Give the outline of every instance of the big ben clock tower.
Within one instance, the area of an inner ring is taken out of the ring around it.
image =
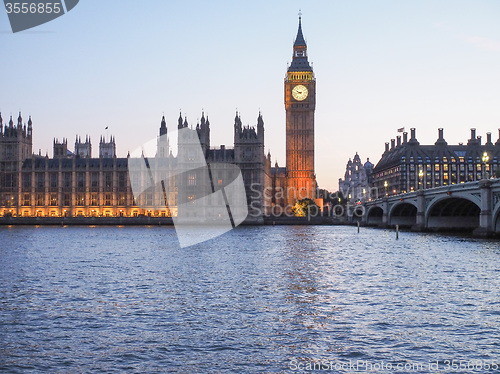
[[[307,46],[302,32],[301,21],[301,16],[299,16],[299,24],[297,36],[293,46],[293,53],[292,62],[288,68],[284,84],[285,88],[286,132],[286,161],[287,183],[287,197],[289,206],[294,204],[298,200],[305,198],[315,199],[316,185],[314,163],[314,117],[316,97],[316,83],[313,70],[308,61],[307,52]]]

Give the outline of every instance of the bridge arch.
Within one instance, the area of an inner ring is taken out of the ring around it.
[[[492,228],[495,233],[500,233],[500,201],[499,201],[494,208],[492,212],[492,217],[493,221],[492,222],[493,226]]]
[[[373,206],[371,206],[366,213],[367,217],[366,218],[366,224],[369,225],[382,225],[383,223],[383,219],[384,211],[382,207],[377,205]]]
[[[426,227],[430,229],[461,229],[472,230],[480,227],[480,211],[481,213],[480,200],[471,195],[463,194],[454,194],[443,197],[435,198],[427,207],[425,216],[426,222]]]
[[[397,225],[405,227],[411,227],[416,224],[417,210],[417,206],[415,202],[411,201],[402,201],[394,204],[389,211],[388,220],[389,225]]]

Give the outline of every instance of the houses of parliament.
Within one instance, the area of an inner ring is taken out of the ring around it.
[[[16,124],[11,116],[9,122],[4,124],[0,113],[0,216],[25,217],[99,217],[168,216],[177,214],[175,205],[159,210],[147,194],[134,197],[129,174],[129,157],[121,158],[116,156],[116,141],[114,137],[100,139],[98,151],[94,154],[91,139],[77,137],[72,152],[68,147],[68,139],[53,140],[53,158],[33,154],[33,122],[30,115],[27,123],[24,122],[20,112]],[[302,31],[300,16],[298,30],[293,47],[293,54],[284,83],[284,99],[286,114],[286,167],[271,164],[271,155],[264,152],[264,120],[259,112],[256,127],[243,126],[238,112],[234,120],[234,147],[210,147],[210,120],[202,113],[200,121],[193,130],[198,136],[207,163],[234,164],[240,168],[246,191],[249,216],[261,216],[288,211],[300,198],[315,198],[317,189],[314,165],[314,118],[316,97],[314,72],[308,61],[307,47]],[[165,157],[170,151],[158,142],[157,157]],[[159,138],[168,134],[164,116],[160,123]],[[179,116],[178,129],[190,127],[187,119]],[[187,180],[184,185],[189,186],[192,180]]]

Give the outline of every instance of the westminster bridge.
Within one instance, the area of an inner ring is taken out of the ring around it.
[[[419,190],[413,192],[389,196],[364,203],[364,213],[361,218],[362,224],[385,227],[393,227],[397,225],[417,231],[460,230],[472,230],[476,236],[493,236],[500,233],[500,179],[485,180]]]

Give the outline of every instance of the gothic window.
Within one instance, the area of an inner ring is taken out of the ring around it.
[[[122,206],[126,205],[125,204],[125,199],[126,197],[124,193],[120,193],[118,197],[118,204]]]
[[[58,204],[57,199],[57,195],[56,193],[52,193],[51,195],[50,193],[50,206],[57,206]]]
[[[31,187],[31,174],[24,174],[23,177],[23,185],[26,189]]]
[[[44,188],[45,184],[45,177],[44,173],[37,173],[37,187],[40,188]]]
[[[52,188],[56,188],[58,183],[57,184],[58,178],[58,177],[57,173],[51,173],[50,176],[50,187]]]
[[[80,193],[76,195],[76,205],[79,206],[84,206],[85,204],[85,195],[82,193]]]
[[[66,172],[65,174],[64,172],[64,187],[67,188],[71,187],[71,182],[72,176],[70,172]]]
[[[91,174],[91,186],[94,187],[98,187],[99,177],[99,173],[95,172]]]
[[[120,174],[119,172],[119,187],[126,187],[126,174],[125,172],[121,172]]]
[[[196,174],[192,173],[188,175],[188,186],[195,186],[196,184]]]
[[[107,188],[111,188],[112,186],[112,172],[106,172],[105,175],[105,187]]]
[[[81,172],[79,172],[77,176],[77,186],[81,188],[85,187],[85,173]]]

